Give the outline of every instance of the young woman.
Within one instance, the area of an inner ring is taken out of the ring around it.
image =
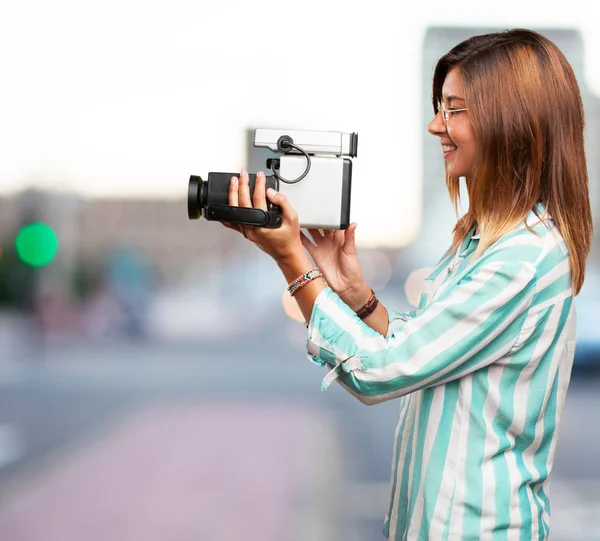
[[[469,38],[439,60],[433,76],[433,117],[428,131],[439,139],[446,168],[446,184],[456,209],[459,196],[459,177],[466,177],[470,210],[456,222],[452,245],[427,279],[417,310],[401,314],[383,306],[363,279],[354,243],[355,222],[346,231],[311,232],[316,246],[301,235],[295,210],[283,194],[265,190],[265,175],[260,173],[251,199],[246,170],[232,180],[229,195],[231,205],[266,208],[266,197],[283,208],[283,227],[273,230],[231,225],[276,260],[308,324],[308,355],[311,360],[327,368],[324,386],[335,380],[364,403],[371,404],[400,397],[400,416],[394,445],[389,509],[383,531],[389,539],[416,540],[547,539],[550,521],[548,480],[553,462],[559,421],[571,372],[575,342],[575,297],[582,287],[592,231],[584,148],[584,121],[579,89],[570,64],[552,42],[536,32],[520,29]]]

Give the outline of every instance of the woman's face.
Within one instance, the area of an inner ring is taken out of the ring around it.
[[[439,137],[445,162],[446,171],[449,176],[457,178],[470,175],[475,163],[477,148],[475,134],[468,115],[468,111],[452,112],[453,110],[468,108],[464,98],[459,68],[454,67],[446,75],[442,90],[443,104],[447,112],[448,118],[445,122],[440,110],[430,123],[428,129],[431,134]]]

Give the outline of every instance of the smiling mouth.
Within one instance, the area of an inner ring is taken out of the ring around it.
[[[442,145],[444,159],[445,158],[448,156],[457,149],[457,147],[453,145]]]

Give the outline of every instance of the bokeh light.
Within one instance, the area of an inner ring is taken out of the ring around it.
[[[378,249],[362,250],[360,256],[360,260],[364,278],[367,284],[375,291],[383,289],[387,286],[393,274],[393,268],[389,257],[387,253]]]
[[[425,284],[425,280],[427,277],[433,270],[432,268],[420,268],[410,273],[405,283],[405,293],[408,300],[412,306],[417,307],[420,295],[424,288]]]
[[[304,317],[296,301],[289,293],[286,288],[283,292],[281,298],[284,310],[287,315],[291,318],[295,320],[300,322],[304,322]]]
[[[59,244],[57,236],[54,230],[45,223],[38,222],[26,225],[18,233],[15,241],[15,245],[17,253],[22,262],[33,267],[41,267],[47,265],[52,262],[59,248]]]

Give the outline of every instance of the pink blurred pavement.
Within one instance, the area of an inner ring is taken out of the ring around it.
[[[328,540],[326,517],[332,516],[323,499],[332,487],[332,466],[327,458],[334,450],[334,436],[324,424],[322,413],[275,403],[242,403],[233,403],[154,406],[139,410],[51,460],[36,474],[25,478],[12,489],[0,504],[0,541],[154,541],[245,540],[278,541],[307,538],[299,532],[319,531]]]

